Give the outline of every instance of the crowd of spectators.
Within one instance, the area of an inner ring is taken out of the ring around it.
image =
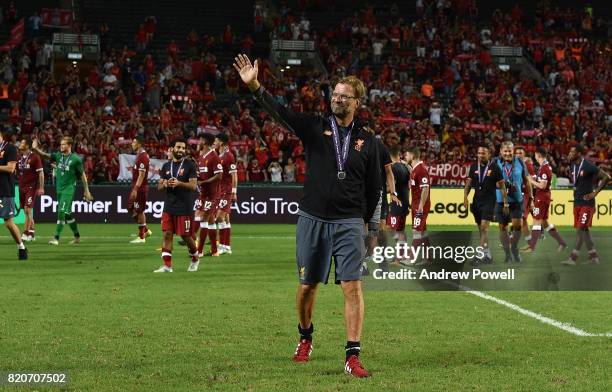
[[[254,9],[253,33],[264,30],[264,16],[271,19],[270,38],[315,40],[328,72],[276,72],[267,59],[260,59],[260,79],[276,98],[296,111],[327,112],[332,82],[347,74],[357,74],[368,86],[368,97],[358,114],[387,144],[420,145],[428,162],[465,162],[475,159],[474,146],[485,141],[497,146],[509,138],[532,152],[536,146],[548,147],[560,175],[567,175],[567,152],[574,143],[585,142],[594,160],[604,165],[609,162],[612,112],[612,58],[609,22],[593,16],[593,10],[557,10],[542,4],[536,18],[528,23],[517,5],[509,12],[498,11],[483,19],[472,0],[417,0],[415,10],[403,10],[394,3],[381,15],[368,6],[326,30],[311,24],[308,14],[297,15],[287,6],[274,14],[257,3]],[[19,131],[19,136],[38,137],[47,149],[57,149],[60,135],[73,136],[76,152],[84,157],[87,174],[95,182],[113,182],[119,173],[118,153],[130,153],[129,141],[136,135],[144,136],[150,156],[164,159],[170,139],[185,135],[194,143],[199,132],[228,132],[238,161],[239,181],[303,182],[305,171],[303,149],[297,138],[276,124],[252,102],[230,64],[219,64],[217,56],[240,51],[250,53],[256,41],[248,34],[236,34],[230,24],[221,32],[202,34],[193,29],[186,38],[173,40],[166,48],[166,58],[158,59],[150,48],[155,45],[157,20],[151,16],[135,27],[135,40],[113,48],[108,25],[99,26],[103,52],[100,62],[86,71],[73,63],[51,74],[51,48],[48,37],[39,33],[12,52],[1,54],[0,77],[7,87],[9,120]],[[494,63],[489,49],[493,45],[523,46],[543,79],[529,78],[503,70]],[[85,24],[76,24],[74,31],[90,32]],[[317,1],[317,8],[324,11],[325,4]]]
[[[498,147],[503,140],[511,140],[533,152],[538,145],[549,149],[560,175],[568,176],[567,153],[572,145],[581,142],[589,147],[591,158],[601,164],[609,164],[612,115],[612,70],[611,23],[600,18],[594,19],[591,9],[577,10],[551,9],[543,2],[533,23],[526,23],[519,6],[506,13],[497,10],[483,22],[473,1],[417,1],[416,20],[405,19],[396,4],[390,7],[384,18],[377,17],[373,7],[367,7],[321,33],[313,33],[330,74],[326,81],[311,77],[310,82],[298,83],[297,102],[289,103],[294,107],[304,106],[308,110],[325,109],[328,93],[320,93],[320,89],[329,89],[330,82],[348,74],[357,74],[368,86],[368,100],[360,112],[361,119],[370,123],[388,145],[400,143],[407,147],[415,142],[425,151],[428,162],[462,162],[475,160],[475,145],[485,142]],[[490,49],[494,45],[524,47],[542,76],[541,80],[501,69],[493,60]]]

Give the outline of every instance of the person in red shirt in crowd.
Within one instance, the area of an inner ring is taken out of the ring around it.
[[[210,86],[210,82],[206,82],[202,93],[202,97],[201,99],[205,105],[215,100],[215,95]]]
[[[170,40],[172,41],[168,44],[166,49],[168,54],[172,59],[175,63],[177,61],[177,57],[179,52],[179,48],[175,40]]]
[[[33,214],[34,205],[36,204],[36,198],[44,194],[44,173],[41,159],[37,154],[33,154],[31,150],[31,141],[26,138],[22,138],[19,147],[19,158],[17,170],[19,181],[19,201],[20,209],[24,210],[26,221],[21,239],[26,242],[35,241],[35,224]]]
[[[19,83],[13,83],[11,88],[10,89],[10,98],[11,104],[15,104],[19,105],[20,104],[22,99],[23,89],[20,85]]]
[[[268,162],[269,158],[269,153],[267,147],[262,143],[257,143],[257,145],[255,149],[255,159],[256,157],[258,163],[262,168],[266,166]]]
[[[88,77],[88,84],[90,87],[99,88],[100,86],[100,80],[99,71],[97,67],[92,67],[90,70]]]
[[[132,139],[131,147],[136,154],[135,162],[132,168],[132,188],[130,192],[128,204],[128,209],[137,223],[139,228],[138,237],[129,243],[146,243],[146,238],[151,236],[152,232],[147,226],[145,212],[148,193],[148,177],[150,161],[148,154],[143,146],[144,140],[141,136],[137,136]]]
[[[32,118],[32,114],[31,112],[27,112],[25,117],[23,121],[21,123],[21,135],[23,136],[27,136],[31,134],[35,127],[35,125]]]
[[[13,104],[11,108],[9,113],[10,121],[13,124],[19,124],[21,116],[20,113],[20,109],[18,104]]]
[[[234,37],[231,26],[230,25],[226,25],[225,29],[222,36],[222,41],[224,49],[225,50],[230,50],[233,44]]]
[[[20,90],[22,91],[25,89],[29,82],[29,76],[25,69],[22,68],[17,74],[17,80]]]
[[[243,160],[242,159],[238,159],[236,164],[237,168],[237,176],[238,182],[243,182],[248,181],[247,178],[247,168],[246,168]]]
[[[155,64],[154,64],[152,56],[148,53],[145,57],[144,62],[144,69],[147,75],[151,78],[155,72]]]
[[[146,36],[146,42],[148,43],[152,41],[156,32],[157,24],[156,18],[154,16],[150,16],[146,18],[145,19],[145,24],[144,24]]]
[[[248,33],[243,39],[241,44],[242,48],[242,51],[248,55],[252,54],[251,53],[252,47],[253,46],[255,42]]]
[[[304,184],[303,183],[305,182],[306,170],[306,165],[305,160],[303,155],[299,155],[296,160],[295,162],[296,170],[296,182]]]
[[[199,37],[197,33],[193,28],[188,35],[187,38],[187,43],[189,50],[190,57],[191,56],[195,56],[197,53],[199,41]]]
[[[267,181],[267,174],[265,170],[263,170],[257,158],[253,158],[247,169],[247,173],[246,180],[252,182],[258,182]]]
[[[193,80],[191,84],[187,87],[186,94],[190,99],[196,103],[199,103],[202,99],[202,91],[198,84],[197,85],[197,81]]]
[[[229,94],[233,95],[237,94],[239,87],[239,81],[235,73],[231,72],[229,73],[228,73],[225,79],[226,89]]]
[[[17,18],[17,9],[15,5],[14,1],[11,1],[8,8],[6,12],[7,20],[10,24],[12,24],[16,22]]]
[[[136,40],[137,50],[138,52],[142,52],[146,49],[147,43],[147,36],[144,24],[141,24],[138,29],[136,35]]]
[[[162,108],[160,117],[160,126],[162,131],[167,131],[171,128],[172,122],[172,117],[170,109],[172,105],[168,103]]]

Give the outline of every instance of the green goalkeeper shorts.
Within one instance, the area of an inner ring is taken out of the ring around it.
[[[75,189],[74,188],[70,189],[65,189],[61,191],[58,191],[57,197],[58,201],[58,214],[62,213],[65,214],[70,214],[72,207],[72,202],[74,197]]]

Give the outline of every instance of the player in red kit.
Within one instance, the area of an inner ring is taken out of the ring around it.
[[[172,142],[172,159],[164,164],[160,171],[160,180],[158,184],[158,190],[165,191],[166,195],[161,222],[163,237],[162,251],[161,255],[164,265],[153,272],[158,273],[173,272],[172,261],[173,239],[175,234],[181,237],[186,243],[191,261],[188,272],[197,272],[199,264],[199,256],[192,236],[193,224],[193,206],[196,198],[197,180],[197,169],[195,163],[190,159],[185,158],[186,144],[184,140],[178,139]]]
[[[139,228],[138,237],[129,243],[146,243],[145,238],[152,235],[151,230],[147,228],[145,213],[146,204],[148,192],[148,174],[150,162],[149,156],[143,147],[143,138],[137,135],[132,142],[132,148],[137,154],[132,170],[132,188],[129,197],[128,206],[128,210],[136,221]]]
[[[228,136],[223,133],[216,135],[215,142],[215,147],[219,153],[219,157],[221,161],[223,172],[220,182],[220,195],[218,209],[218,216],[220,241],[219,254],[232,254],[230,240],[231,232],[230,215],[232,203],[237,200],[237,169],[235,159],[228,146]]]
[[[429,246],[429,239],[426,230],[426,224],[427,218],[430,208],[430,180],[427,168],[420,159],[420,150],[416,147],[410,147],[405,154],[405,159],[411,168],[410,179],[410,186],[412,203],[411,205],[413,241],[412,246],[414,250],[421,245],[425,246]],[[416,261],[416,257],[412,257],[412,263]],[[423,251],[422,256],[426,252]],[[428,259],[424,256],[423,259]]]
[[[20,209],[24,210],[26,219],[24,229],[22,236],[22,241],[35,241],[35,225],[33,215],[33,210],[37,196],[44,195],[44,174],[42,162],[39,156],[31,152],[31,141],[25,138],[20,141],[19,150],[18,172],[19,180],[19,199]]]
[[[586,151],[582,145],[577,145],[572,147],[568,155],[569,161],[571,162],[570,171],[574,187],[574,227],[576,230],[576,239],[575,246],[568,259],[561,262],[562,265],[573,266],[577,264],[579,252],[583,244],[587,246],[589,262],[593,264],[599,264],[599,256],[596,250],[590,231],[591,226],[596,204],[595,199],[598,194],[607,186],[611,179],[610,175],[602,169],[598,168],[595,164],[585,159]]]
[[[198,248],[199,255],[203,257],[203,251],[207,237],[210,238],[211,248],[209,256],[219,256],[217,245],[217,235],[215,222],[216,218],[216,212],[219,201],[219,184],[223,171],[220,159],[214,148],[214,135],[204,133],[200,135],[200,153],[197,159],[198,173],[198,185],[200,189],[199,196],[195,203],[195,210],[196,234],[198,229],[197,225],[200,225]]]
[[[532,213],[534,219],[534,223],[532,227],[531,238],[529,241],[529,249],[525,252],[530,252],[534,251],[538,240],[542,232],[542,228],[545,227],[552,237],[556,239],[559,245],[558,251],[564,250],[567,246],[565,242],[561,237],[553,225],[548,223],[548,219],[550,204],[552,200],[550,188],[553,175],[552,169],[547,159],[547,151],[540,147],[536,150],[535,157],[539,165],[539,168],[535,179],[529,175],[528,179],[535,189],[534,206]]]

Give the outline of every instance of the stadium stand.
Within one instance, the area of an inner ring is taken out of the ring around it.
[[[356,74],[368,85],[368,100],[359,114],[387,144],[420,145],[428,162],[464,163],[474,160],[476,144],[485,142],[497,145],[508,138],[532,152],[538,145],[549,148],[560,177],[568,177],[567,151],[579,141],[587,145],[593,161],[609,166],[612,80],[611,24],[588,8],[554,9],[540,1],[530,15],[525,15],[518,5],[510,9],[477,12],[474,1],[419,0],[414,3],[372,1],[353,12],[340,1],[300,1],[295,3],[236,1],[210,8],[194,0],[182,1],[180,10],[171,2],[81,0],[71,30],[75,34],[98,33],[101,41],[101,58],[95,65],[82,69],[80,64],[51,69],[51,28],[33,34],[30,17],[44,7],[57,7],[56,2],[18,2],[17,18],[10,18],[6,5],[0,35],[5,42],[19,18],[24,17],[28,32],[22,43],[1,55],[0,73],[6,98],[0,101],[3,119],[19,129],[17,137],[36,136],[50,149],[56,148],[60,135],[69,134],[76,140],[76,151],[84,156],[87,175],[96,183],[117,181],[119,153],[130,153],[129,140],[138,133],[145,137],[150,156],[164,158],[167,144],[175,136],[195,137],[197,133],[227,131],[238,162],[239,180],[265,181],[271,162],[280,162],[284,180],[304,181],[303,149],[296,138],[276,124],[252,103],[230,64],[235,54],[245,52],[260,58],[260,79],[277,99],[297,111],[327,111],[332,82],[347,74]],[[285,69],[269,59],[270,39],[313,40],[325,70]],[[521,48],[526,64],[522,69],[504,70],[498,65],[493,52],[499,47]],[[185,16],[184,8],[195,10]]]

